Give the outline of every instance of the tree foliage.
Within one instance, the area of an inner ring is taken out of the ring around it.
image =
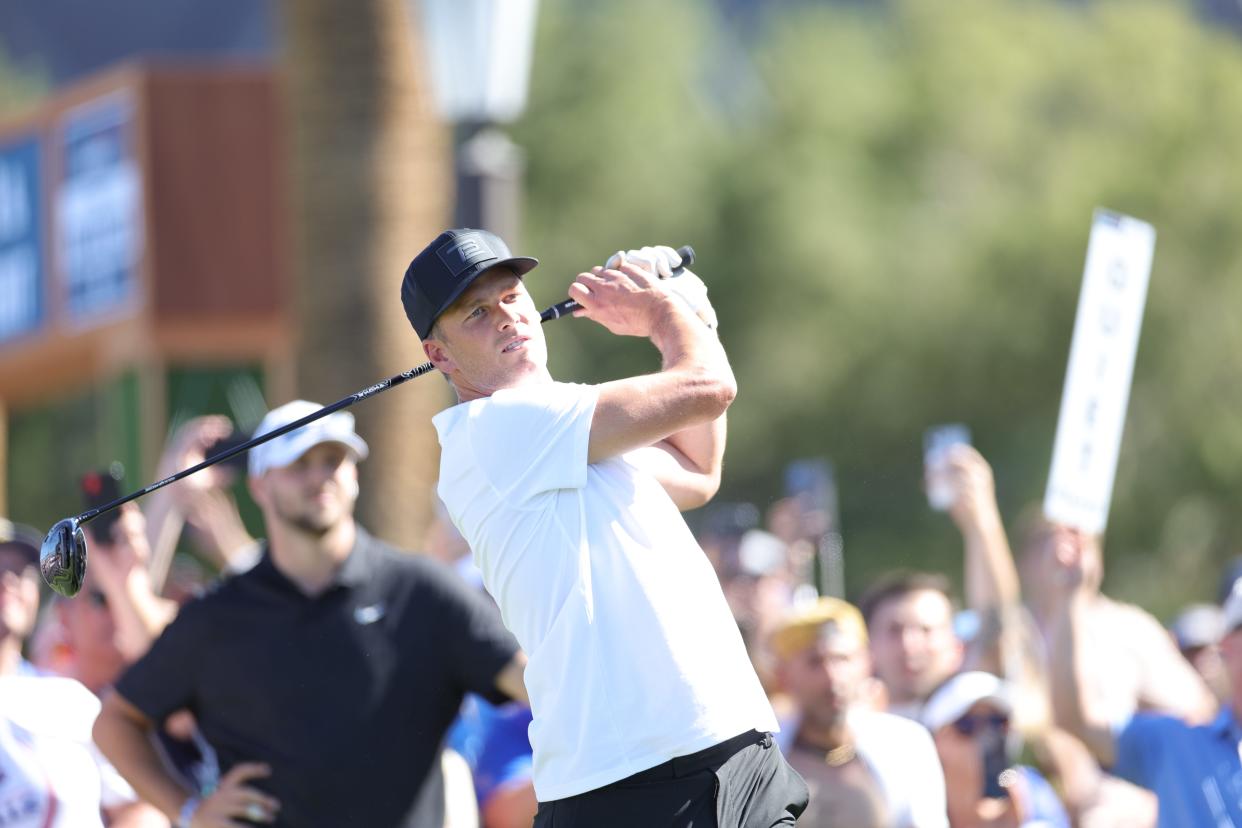
[[[1002,507],[1012,529],[1021,510],[1043,498],[1092,210],[1100,205],[1151,221],[1159,235],[1107,542],[1110,588],[1165,613],[1190,598],[1211,597],[1221,562],[1242,549],[1242,516],[1232,502],[1242,487],[1242,386],[1237,380],[1242,324],[1242,183],[1235,164],[1242,137],[1242,56],[1235,39],[1201,27],[1175,2],[1062,3],[898,0],[876,6],[793,4],[752,32],[730,31],[701,1],[667,0],[595,5],[549,0],[543,6],[530,110],[514,132],[529,154],[526,244],[546,263],[533,285],[540,298],[555,299],[576,271],[620,247],[648,243],[695,243],[739,380],[722,498],[766,503],[780,495],[782,467],[799,456],[829,456],[839,478],[849,586],[854,591],[879,569],[899,565],[960,569],[960,543],[946,517],[929,512],[921,491],[921,432],[934,422],[965,421],[995,468]],[[593,381],[655,366],[651,348],[570,323],[550,332],[556,374]]]
[[[49,85],[43,71],[19,66],[12,62],[3,49],[0,49],[0,118],[18,117],[47,92]]]

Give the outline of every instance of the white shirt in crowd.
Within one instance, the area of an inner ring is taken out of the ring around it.
[[[503,619],[529,657],[525,678],[535,719],[529,731],[534,752],[534,786],[539,801],[560,799],[598,788],[678,756],[692,753],[752,729],[774,732],[778,725],[745,649],[714,572],[678,510],[659,482],[622,456],[588,465],[588,442],[597,393],[595,386],[554,383],[498,391],[489,397],[454,406],[433,418],[443,447],[438,495],[471,548],[485,585],[500,606]]]
[[[849,712],[849,724],[855,739],[854,747],[857,755],[870,771],[882,792],[892,828],[948,828],[946,792],[944,774],[935,745],[928,730],[920,724],[907,718],[889,713],[858,709]],[[777,741],[787,756],[798,729],[798,721],[784,722]],[[812,800],[815,792],[813,780],[808,778],[808,784],[812,786]]]
[[[0,828],[102,828],[101,807],[115,807],[135,801],[133,790],[95,748],[90,731],[101,707],[97,698],[76,680],[51,676],[21,675],[0,677]]]

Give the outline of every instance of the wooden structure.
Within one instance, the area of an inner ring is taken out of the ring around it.
[[[268,68],[137,64],[125,66],[64,91],[22,120],[0,125],[0,455],[0,514],[11,510],[15,477],[42,476],[46,471],[16,466],[19,452],[4,431],[28,412],[41,410],[127,375],[136,389],[136,444],[128,448],[139,478],[149,474],[162,446],[169,416],[167,378],[177,365],[244,366],[259,373],[270,397],[288,397],[293,384],[289,249],[278,88]],[[35,488],[52,491],[57,481],[44,479]],[[44,516],[13,514],[16,519],[37,520]]]

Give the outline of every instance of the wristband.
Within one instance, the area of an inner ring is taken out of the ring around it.
[[[174,828],[190,828],[191,822],[195,813],[202,802],[198,796],[190,796],[180,809]]]

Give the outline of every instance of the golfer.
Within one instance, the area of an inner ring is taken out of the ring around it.
[[[486,231],[460,229],[443,232],[413,260],[402,282],[402,302],[427,356],[451,383],[460,402],[434,417],[442,448],[439,494],[470,548],[505,622],[529,657],[525,678],[533,712],[534,788],[540,803],[535,827],[681,826],[734,828],[793,824],[808,800],[805,782],[786,764],[770,734],[778,727],[712,569],[678,510],[702,506],[718,489],[725,441],[725,412],[737,392],[732,371],[714,329],[714,316],[701,281],[691,273],[668,279],[681,260],[670,247],[654,247],[615,255],[607,265],[579,274],[568,290],[585,316],[617,335],[647,337],[663,356],[660,372],[594,385],[556,383],[549,374],[540,316],[521,279],[538,261],[512,255],[502,240]]]

